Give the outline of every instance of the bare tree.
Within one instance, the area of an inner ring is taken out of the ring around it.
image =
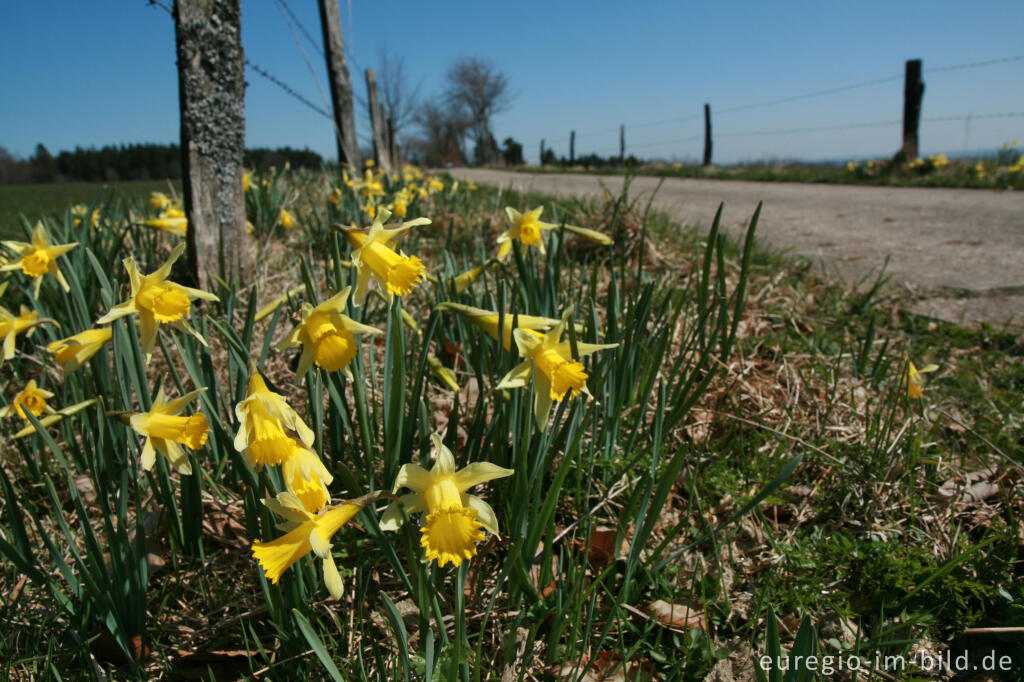
[[[424,101],[417,110],[414,119],[420,130],[420,136],[410,141],[413,151],[426,166],[437,166],[447,163],[458,164],[463,161],[461,141],[471,124],[462,109],[452,106],[445,98],[434,101]]]
[[[497,148],[490,127],[490,120],[492,116],[508,109],[515,96],[510,89],[507,77],[490,62],[476,58],[461,58],[449,69],[445,76],[447,87],[444,95],[450,103],[463,108],[468,116],[475,141],[475,159],[479,164],[488,162],[497,157]]]
[[[401,132],[414,122],[418,105],[420,85],[410,87],[405,73],[403,57],[381,46],[378,50],[378,63],[377,78],[379,95],[387,113],[390,132],[394,139],[398,140]]]

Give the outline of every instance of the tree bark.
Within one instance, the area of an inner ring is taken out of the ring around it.
[[[348,164],[359,170],[362,164],[356,134],[351,82],[345,59],[338,0],[318,0],[327,67],[330,86],[338,153],[339,165]]]
[[[187,249],[189,269],[193,285],[212,292],[213,278],[218,276],[243,285],[251,274],[253,262],[246,224],[244,197],[242,186],[244,146],[244,62],[240,36],[240,0],[177,0],[174,6],[180,109],[184,207],[188,220]]]

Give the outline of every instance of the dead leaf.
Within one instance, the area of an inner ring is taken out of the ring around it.
[[[956,502],[970,506],[976,505],[993,496],[999,492],[999,477],[995,469],[988,468],[952,478],[942,484],[935,495],[937,499],[951,503]]]
[[[706,631],[707,629],[703,610],[692,607],[690,605],[669,603],[663,600],[656,600],[649,604],[648,611],[655,619],[665,625],[683,630],[689,630],[696,627]]]
[[[91,477],[85,474],[81,474],[75,477],[74,482],[76,488],[86,507],[94,507],[97,499],[95,488]]]
[[[211,679],[220,680],[239,679],[250,671],[249,661],[251,654],[246,651],[205,651],[201,650],[193,652],[178,650],[176,656],[173,660],[173,668],[176,676],[188,680],[200,680]]]
[[[616,557],[615,541],[617,536],[617,529],[602,526],[597,526],[591,530],[590,536],[588,560],[595,571],[603,571]]]

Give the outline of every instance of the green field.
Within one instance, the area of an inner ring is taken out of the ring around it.
[[[24,185],[0,185],[0,236],[7,238],[21,238],[25,234],[19,216],[23,216],[31,225],[44,216],[63,216],[63,212],[72,205],[79,204],[103,206],[113,206],[120,202],[146,199],[153,190],[168,193],[170,185],[180,195],[181,181],[151,180],[110,183],[59,183]]]

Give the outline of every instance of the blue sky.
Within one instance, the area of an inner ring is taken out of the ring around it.
[[[362,68],[377,66],[380,47],[402,56],[410,84],[427,97],[441,92],[445,70],[459,57],[483,57],[505,73],[517,95],[510,108],[492,122],[497,140],[510,136],[523,144],[528,161],[537,159],[541,138],[560,155],[568,153],[569,130],[577,130],[576,153],[618,153],[618,124],[626,124],[627,153],[683,161],[700,159],[703,102],[712,104],[716,163],[789,158],[846,158],[890,155],[899,147],[899,124],[782,135],[783,130],[895,121],[901,119],[904,60],[922,58],[926,85],[921,133],[922,153],[991,148],[1024,135],[1024,116],[983,119],[982,114],[1024,113],[1024,59],[968,69],[929,72],[938,68],[1024,55],[1024,2],[674,2],[433,2],[341,1],[341,16],[355,84],[363,90]],[[0,24],[5,28],[0,47],[0,145],[25,158],[42,142],[52,152],[75,147],[137,142],[176,142],[179,135],[173,22],[166,12],[141,0],[39,2],[0,3]],[[335,155],[331,122],[248,70],[246,145],[308,147],[329,158]],[[321,107],[327,108],[301,50],[274,0],[243,0],[243,45],[248,57]],[[869,87],[733,112],[728,109],[890,77],[894,80]],[[288,6],[319,43],[319,20],[315,0],[288,0]],[[295,28],[324,90],[327,86],[322,57]],[[972,120],[931,121],[927,119],[968,115]]]

